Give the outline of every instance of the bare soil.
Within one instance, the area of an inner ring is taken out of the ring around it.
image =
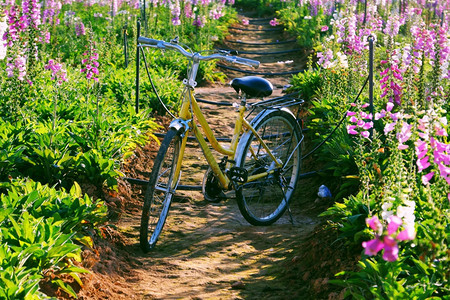
[[[301,179],[291,207],[291,216],[288,212],[277,222],[271,226],[257,227],[248,224],[241,215],[233,197],[216,204],[206,202],[199,191],[180,191],[173,204],[161,236],[155,249],[146,254],[141,251],[138,244],[139,225],[144,186],[121,181],[118,193],[107,192],[107,202],[110,209],[111,225],[103,228],[94,248],[83,251],[83,266],[92,271],[83,277],[84,287],[73,284],[80,299],[331,299],[343,298],[341,290],[328,284],[328,280],[337,272],[354,264],[346,258],[355,256],[338,245],[330,246],[337,236],[334,231],[324,230],[323,222],[316,216],[329,205],[329,201],[317,198],[317,189],[321,182],[317,178]],[[301,69],[305,67],[307,51],[301,50],[294,53],[275,55],[240,55],[248,58],[259,59],[262,63],[259,72],[281,72]],[[123,170],[127,177],[148,179],[158,147],[158,143],[154,142],[135,150],[135,155],[124,164]],[[231,136],[236,111],[231,107],[201,104],[208,120],[219,137]],[[196,144],[192,143],[188,149],[182,175],[182,185],[200,186],[207,166]],[[293,39],[283,31],[254,31],[232,30],[227,40],[249,43],[273,42]],[[196,89],[199,98],[216,102],[237,102],[236,92],[229,86],[222,83]],[[245,51],[270,52],[294,49],[299,46],[290,43],[261,46],[224,42],[223,48]],[[264,76],[274,84],[274,96],[281,95],[283,87],[289,83],[289,75],[281,76]],[[248,29],[270,29],[269,21],[262,22],[255,19],[247,18],[252,23],[248,26],[236,25]],[[304,161],[303,173],[315,169],[314,161]],[[224,70],[229,79],[246,75],[235,71]],[[54,295],[64,299],[68,296],[57,290]],[[161,125],[167,125],[170,120],[161,118]]]

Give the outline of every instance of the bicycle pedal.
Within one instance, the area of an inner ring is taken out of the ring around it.
[[[248,178],[248,172],[245,168],[237,167],[232,167],[227,174],[231,181],[237,182],[239,183],[243,183],[247,182]]]

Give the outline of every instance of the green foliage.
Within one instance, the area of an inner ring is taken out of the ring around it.
[[[309,69],[304,72],[292,76],[291,81],[294,90],[300,92],[301,97],[306,100],[311,100],[316,97],[319,96],[320,92],[323,87],[325,78],[320,69],[315,70]]]
[[[355,196],[351,195],[341,203],[336,201],[333,205],[320,215],[326,217],[330,226],[339,228],[340,234],[337,240],[342,240],[351,246],[355,246],[359,245],[370,237],[370,233],[367,229],[366,223],[366,219],[369,215],[369,210],[367,205],[365,205],[361,198],[363,197],[362,193],[359,193]]]
[[[316,145],[322,142],[335,128],[350,107],[351,100],[349,94],[354,92],[355,87],[349,87],[349,74],[344,71],[333,71],[322,69],[315,70],[310,69],[293,77],[291,81],[293,90],[299,91],[304,99],[309,100],[307,104],[308,112],[305,122],[307,128],[310,129],[309,133],[311,145]],[[335,199],[340,199],[356,192],[360,184],[357,177],[358,171],[354,156],[354,148],[355,144],[342,124],[327,142],[314,153],[315,159],[320,162],[321,174],[329,184],[329,187],[337,191]]]
[[[332,16],[326,16],[321,8],[316,15],[311,16],[308,6],[301,6],[297,8],[294,7],[295,3],[293,1],[289,6],[279,10],[280,19],[287,29],[289,31],[295,35],[300,46],[311,49],[320,49],[320,45],[328,30],[322,30],[323,26],[329,25]]]
[[[101,201],[94,201],[86,195],[82,196],[80,187],[75,183],[70,191],[59,190],[28,180],[19,180],[3,185],[6,192],[0,194],[1,211],[0,216],[0,270],[0,297],[6,299],[40,299],[45,297],[38,290],[39,281],[45,277],[45,273],[50,271],[55,274],[68,274],[79,280],[78,273],[83,273],[87,270],[73,266],[72,260],[80,260],[81,246],[75,241],[84,239],[83,232],[96,226],[104,221],[106,217],[106,207]],[[76,295],[71,287],[57,278],[51,280],[56,284],[75,297]]]
[[[371,3],[328,2],[321,5],[309,3],[295,7],[296,3],[279,12],[283,22],[297,37],[300,44],[317,52],[317,71],[324,79],[320,82],[315,78],[316,74],[306,73],[293,78],[294,88],[303,92],[312,100],[307,125],[316,135],[312,140],[318,143],[336,124],[347,113],[346,122],[318,152],[318,158],[334,178],[326,180],[340,187],[335,197],[336,203],[321,215],[327,217],[330,225],[340,230],[339,240],[350,246],[366,248],[364,253],[371,254],[373,258],[363,255],[358,272],[342,272],[339,280],[330,281],[346,288],[346,296],[357,299],[447,299],[449,294],[449,254],[450,228],[449,224],[448,137],[448,101],[449,81],[442,66],[443,44],[448,42],[447,21],[433,11],[419,3],[410,3],[417,13],[414,17],[397,22],[403,4],[399,2]],[[363,90],[359,100],[353,101],[368,75],[368,49],[362,45],[368,40],[369,34],[374,37],[374,115],[370,115],[367,88]],[[400,233],[388,227],[389,222],[395,222],[393,216],[401,221]],[[372,222],[369,230],[365,218],[374,216],[380,219],[380,228]],[[367,15],[368,22],[361,20],[365,4],[373,13]],[[430,44],[420,46],[426,36],[436,37]],[[399,25],[398,30],[388,32],[389,24]],[[376,30],[371,26],[377,22],[384,25]],[[436,56],[428,55],[429,49],[434,49]],[[408,55],[415,58],[413,63],[408,62]],[[328,10],[329,16],[324,15],[322,9]],[[382,244],[383,250],[377,249]]]
[[[276,11],[282,7],[285,7],[285,2],[281,1],[273,0],[236,0],[235,2],[235,6],[240,9],[246,9],[246,10],[250,7],[252,8],[252,12],[256,14],[257,17],[269,17],[273,15],[275,11]]]
[[[152,134],[158,126],[154,120],[155,115],[165,113],[155,96],[142,66],[139,113],[135,109],[137,19],[144,12],[128,6],[127,1],[113,14],[111,5],[81,1],[65,3],[58,9],[54,20],[41,21],[37,31],[30,25],[17,31],[18,37],[7,50],[7,59],[0,59],[0,242],[0,299],[39,299],[47,297],[38,290],[40,280],[49,281],[75,298],[76,292],[59,277],[65,273],[81,284],[78,274],[86,271],[74,266],[72,262],[80,259],[80,246],[93,243],[87,233],[93,234],[106,219],[106,205],[83,195],[77,182],[95,184],[99,191],[117,188],[117,178],[124,175],[119,171],[123,161],[132,155],[136,145],[142,145],[157,137]],[[210,10],[222,8],[215,2],[196,5],[194,15],[202,21],[202,26],[194,26],[193,19],[180,14],[181,25],[173,26],[170,3],[158,5],[150,4],[146,9],[147,20],[141,16],[141,35],[168,40],[180,35],[180,41],[197,51],[213,49],[214,43],[226,37],[228,25],[236,20],[236,12],[230,7],[223,7],[221,19],[209,18]],[[181,80],[187,71],[187,61],[183,58],[164,57],[159,53],[148,51],[147,56],[152,77],[164,103],[176,112],[180,103]],[[224,73],[216,72],[214,61],[200,65],[198,82],[224,80]],[[16,68],[11,77],[7,63],[19,56],[26,57],[22,76]],[[67,81],[55,81],[55,73],[47,66],[50,59],[59,64],[66,75]],[[88,78],[86,61],[91,61],[90,69],[98,62],[96,80]],[[43,16],[43,9],[48,9],[49,2],[44,1],[37,15]],[[46,31],[52,38],[49,43],[41,42]],[[82,23],[86,33],[77,32],[76,27]],[[23,13],[18,4],[18,18]],[[126,61],[124,51],[126,46],[128,56]]]

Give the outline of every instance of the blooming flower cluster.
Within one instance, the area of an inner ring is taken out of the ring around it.
[[[170,8],[172,16],[172,24],[176,26],[181,25],[180,16],[181,12],[180,7],[178,0],[174,1],[175,2],[170,3]]]
[[[371,113],[367,113],[363,111],[358,112],[360,113],[349,111],[347,113],[348,121],[353,124],[347,125],[347,132],[352,135],[356,135],[361,134],[365,138],[369,138],[370,134],[369,129],[373,128],[373,120],[372,122],[373,117]],[[370,104],[366,103],[361,106],[361,108],[367,108]],[[357,105],[354,103],[350,104],[354,107]]]
[[[217,6],[217,7],[212,9],[211,11],[210,9],[210,15],[209,13],[210,18],[216,20],[220,19],[223,15],[222,11],[223,7],[224,6]]]
[[[46,6],[43,11],[43,18],[41,22],[55,25],[59,25],[60,21],[59,17],[58,16],[62,7],[62,3],[60,1],[50,0],[45,2]]]
[[[375,231],[375,238],[371,240],[363,242],[362,245],[365,250],[365,254],[371,256],[376,255],[379,251],[384,250],[383,255],[383,260],[391,262],[397,260],[399,251],[398,244],[399,241],[412,240],[415,238],[415,232],[410,232],[410,230],[404,229],[399,232],[399,230],[403,222],[400,217],[393,215],[389,218],[386,230],[385,229],[377,216],[366,219],[366,222],[371,229]]]
[[[38,29],[38,27],[41,23],[40,12],[40,5],[37,0],[22,0],[22,14],[23,22],[25,25],[25,27],[33,27],[34,29]]]
[[[206,18],[205,16],[201,17],[203,16],[198,16],[196,17],[198,18],[194,19],[193,24],[196,28],[197,27],[201,28],[205,26]]]
[[[67,81],[67,74],[66,70],[62,68],[62,64],[56,62],[52,59],[51,58],[48,62],[48,63],[44,68],[47,70],[51,70],[51,79],[56,81],[58,85],[61,85],[63,81],[64,82]]]
[[[98,53],[95,52],[95,49],[93,49],[90,54],[87,52],[83,53],[84,56],[89,56],[89,57],[82,60],[82,64],[85,66],[79,71],[86,74],[86,78],[90,80],[91,79],[97,81],[98,81],[98,77],[94,77],[99,74],[99,69],[98,71],[99,64],[97,60],[99,59]]]
[[[416,162],[419,173],[427,173],[422,176],[422,183],[427,186],[436,173],[436,171],[428,171],[430,168],[432,161],[437,167],[438,174],[450,185],[450,145],[439,141],[439,137],[447,137],[448,134],[445,128],[448,126],[446,117],[437,118],[436,112],[432,109],[430,109],[425,116],[418,120],[419,137],[415,143],[415,150],[417,158]]]
[[[18,54],[14,59],[10,57],[7,57],[6,69],[7,75],[9,78],[14,77],[17,73],[17,76],[18,80],[22,81],[25,79],[26,73],[26,59],[24,55]]]
[[[75,32],[77,36],[84,36],[86,33],[85,27],[84,23],[80,20],[75,24]]]
[[[6,57],[7,47],[5,43],[0,42],[0,59],[4,59]],[[3,36],[6,31],[8,26],[7,25],[6,21],[0,21],[0,37],[4,37]]]
[[[382,78],[381,77],[380,81],[382,93],[380,97],[382,98],[389,95],[389,102],[394,102],[399,105],[401,104],[402,87],[400,85],[397,81],[403,81],[402,72],[398,67],[399,62],[394,54],[391,62],[385,61],[386,60],[381,61],[382,66],[386,64],[389,66],[379,74]]]
[[[19,34],[25,27],[24,23],[22,21],[21,23],[20,13],[17,6],[11,6],[9,10],[6,11],[6,13],[8,18],[7,25],[8,23],[8,28],[4,33],[1,40],[6,41],[6,46],[11,47],[15,41],[19,39]]]

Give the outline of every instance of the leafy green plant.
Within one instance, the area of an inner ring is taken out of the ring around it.
[[[325,82],[325,78],[320,69],[312,70],[314,69],[309,69],[304,72],[293,75],[291,79],[291,83],[293,86],[293,90],[298,91],[303,99],[307,100],[311,100],[320,95],[320,91],[321,91]]]
[[[80,187],[76,183],[69,192],[59,190],[28,180],[13,181],[5,187],[9,193],[0,195],[1,212],[0,217],[0,259],[2,270],[1,274],[3,287],[2,291],[6,299],[36,299],[42,294],[38,292],[38,283],[50,269],[53,274],[67,274],[73,277],[76,281],[80,282],[78,274],[87,271],[81,268],[73,266],[72,260],[80,260],[81,247],[77,240],[83,241],[85,230],[94,228],[103,222],[106,217],[106,206],[99,201],[94,201],[86,195],[82,196]],[[53,278],[52,282],[60,287],[71,295],[76,297],[75,293],[71,287],[58,278]]]
[[[340,202],[336,202],[324,212],[319,215],[327,218],[327,221],[330,226],[339,228],[340,233],[338,239],[353,245],[359,245],[369,237],[370,235],[366,225],[366,219],[369,215],[369,207],[363,203],[366,202],[362,199],[362,193],[359,193],[354,196],[352,195]]]

